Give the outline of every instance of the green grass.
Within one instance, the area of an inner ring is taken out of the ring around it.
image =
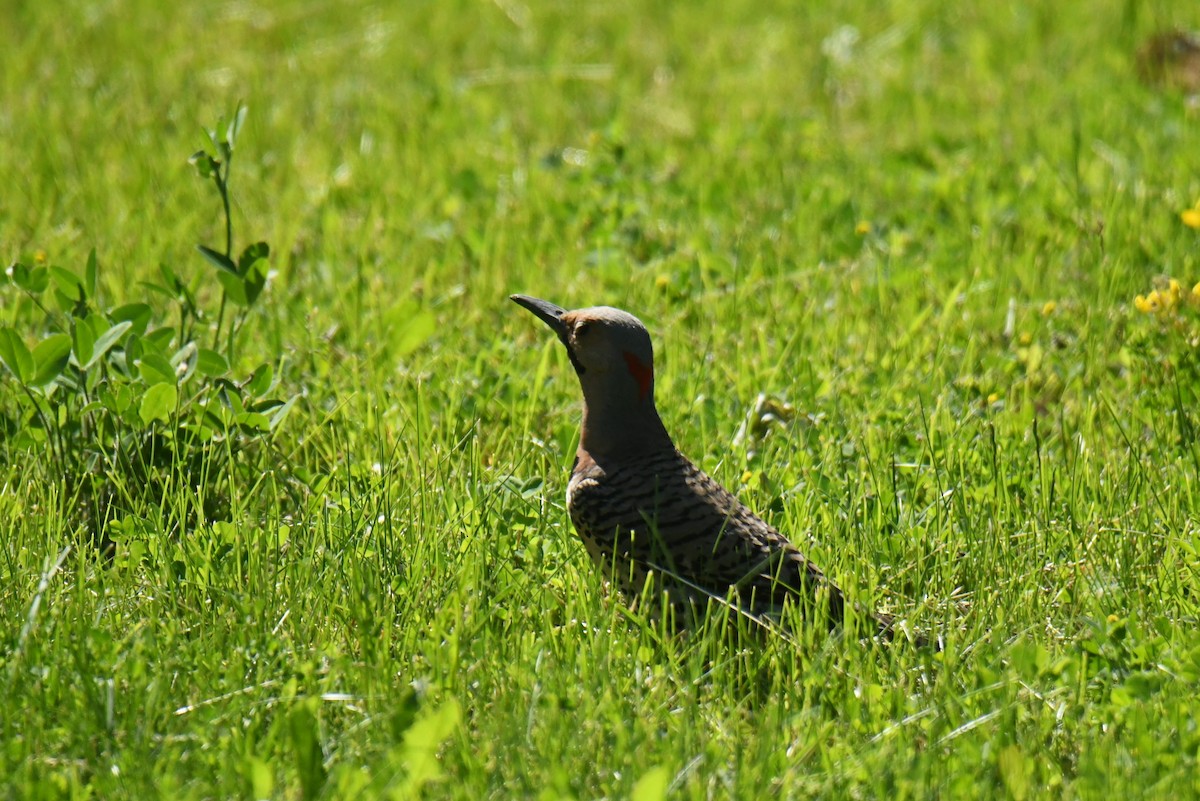
[[[211,272],[193,246],[224,236],[217,205],[185,160],[204,142],[199,130],[246,101],[234,186],[237,231],[272,243],[272,280],[250,319],[239,372],[282,358],[283,387],[302,399],[255,466],[221,478],[229,509],[220,521],[140,530],[110,565],[96,555],[47,456],[0,439],[0,795],[17,798],[380,798],[1061,797],[1181,798],[1199,796],[1200,374],[1194,314],[1160,320],[1132,306],[1164,276],[1200,281],[1200,235],[1178,217],[1200,197],[1200,127],[1185,99],[1138,83],[1133,56],[1144,37],[1166,26],[1200,27],[1186,3],[865,3],[299,3],[29,3],[0,1],[0,258],[81,268],[94,246],[108,302],[141,300],[161,261],[188,277]],[[737,651],[715,633],[666,639],[607,593],[570,528],[562,500],[577,429],[577,387],[561,347],[506,295],[524,291],[567,306],[614,304],[642,317],[656,339],[659,407],[680,448],[788,534],[854,596],[946,638],[943,654],[810,633]],[[735,439],[761,393],[793,407],[790,422]],[[203,506],[180,476],[142,517]],[[38,336],[31,307],[5,287],[0,322]],[[12,420],[23,398],[9,375],[0,380],[0,413]]]

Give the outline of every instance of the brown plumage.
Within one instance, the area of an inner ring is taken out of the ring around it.
[[[712,598],[721,602],[731,599],[740,610],[760,619],[777,619],[785,604],[796,605],[807,617],[820,613],[831,628],[842,623],[846,605],[840,590],[782,534],[758,517],[676,449],[659,416],[654,401],[653,351],[649,335],[640,320],[617,308],[597,307],[568,311],[546,301],[515,294],[510,298],[542,319],[561,339],[579,378],[584,398],[580,443],[567,492],[568,513],[589,554],[606,575],[636,601],[650,573],[655,574],[655,587],[666,590],[678,625],[687,626]],[[879,617],[880,630],[890,635],[891,619]]]

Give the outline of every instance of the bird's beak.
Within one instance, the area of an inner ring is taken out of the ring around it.
[[[577,374],[582,376],[586,370],[571,345],[567,323],[562,319],[568,312],[564,309],[547,301],[519,294],[513,294],[510,299],[530,311],[550,327],[556,334],[567,350],[568,357]]]
[[[562,319],[567,310],[547,301],[519,294],[510,295],[511,300],[534,314],[551,328],[565,344],[567,340],[567,328]]]

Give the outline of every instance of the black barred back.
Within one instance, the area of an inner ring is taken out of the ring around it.
[[[844,612],[841,592],[779,532],[753,514],[730,493],[672,447],[657,453],[621,461],[579,456],[568,486],[567,499],[570,516],[590,555],[608,577],[634,598],[640,594],[650,570],[663,582],[673,602],[704,602],[709,596],[725,601],[732,591],[740,608],[755,615],[774,617],[788,601],[807,607],[823,587],[829,594],[830,626],[840,622]]]

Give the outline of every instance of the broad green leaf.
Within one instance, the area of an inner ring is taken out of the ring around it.
[[[32,426],[18,430],[10,441],[12,445],[15,449],[29,451],[43,446],[47,439],[46,433],[43,430],[34,428]]]
[[[249,304],[244,280],[236,274],[222,270],[217,272],[217,277],[229,299],[236,304],[240,306],[248,306]]]
[[[177,369],[180,364],[195,358],[198,348],[194,341],[189,341],[179,348],[175,352],[170,358],[171,364]]]
[[[237,109],[226,130],[226,140],[231,150],[235,147],[237,138],[245,121],[248,109],[245,105],[239,103]]]
[[[122,415],[131,408],[134,397],[134,393],[129,386],[122,384],[116,388],[113,393],[117,412]]]
[[[147,350],[146,341],[135,332],[131,332],[125,343],[124,348],[126,359],[126,373],[130,375],[137,362]],[[153,345],[149,349],[154,350]]]
[[[153,316],[152,308],[144,303],[132,303],[123,305],[109,312],[110,318],[115,322],[130,322],[134,333],[139,336],[143,336]]]
[[[181,426],[190,436],[195,438],[197,442],[204,443],[210,442],[216,435],[216,431],[209,426],[197,423],[188,423]]]
[[[227,434],[231,416],[228,410],[222,405],[218,405],[213,406],[209,406],[204,409],[203,418],[205,425],[215,431]]]
[[[89,361],[81,368],[86,371],[108,352],[132,327],[132,322],[124,321],[113,325],[96,338],[92,355]]]
[[[95,247],[92,248],[89,254],[85,270],[84,288],[87,297],[91,298],[95,298],[98,279],[98,265]]]
[[[64,312],[73,316],[81,316],[76,312],[85,313],[86,307],[80,308],[81,304],[77,297],[70,296],[61,291],[56,285],[50,290],[59,309]]]
[[[241,396],[236,392],[226,391],[222,393],[222,397],[225,401],[231,413],[235,424],[238,417],[245,413],[245,408]]]
[[[87,297],[83,281],[78,275],[60,266],[52,266],[48,268],[57,289],[73,303]]]
[[[73,372],[64,370],[55,381],[45,386],[43,390],[48,397],[52,396],[56,390],[61,390],[67,393],[79,393],[82,389],[82,385]],[[67,406],[60,403],[59,408],[65,413]]]
[[[18,263],[12,266],[11,273],[12,281],[18,288],[35,295],[44,292],[49,284],[50,278],[48,270],[44,267],[38,266],[31,267]]]
[[[296,769],[300,779],[301,794],[304,799],[314,799],[319,796],[327,778],[324,762],[324,754],[320,742],[318,721],[309,704],[298,704],[289,715],[290,738],[295,760]]]
[[[33,377],[35,364],[32,354],[19,334],[12,327],[5,326],[0,329],[0,359],[5,365],[22,384],[28,384]]]
[[[208,179],[214,176],[217,172],[219,166],[213,157],[205,151],[201,150],[196,152],[188,159],[188,163],[194,166],[201,178]]]
[[[142,287],[161,295],[169,299],[173,300],[178,297],[178,293],[159,284],[145,281],[139,281],[138,284]]]
[[[263,432],[271,431],[271,424],[269,418],[264,414],[253,412],[244,412],[235,416],[234,423],[245,428]]]
[[[198,349],[197,368],[202,375],[213,378],[225,375],[229,369],[228,363],[224,357],[216,351],[205,348]]]
[[[243,278],[244,291],[246,296],[247,305],[252,305],[260,295],[265,286],[270,263],[265,259],[259,259],[251,264]]]
[[[76,362],[82,367],[90,362],[95,346],[95,336],[91,326],[86,319],[74,319],[72,323],[73,348]]]
[[[168,290],[174,293],[177,289],[181,282],[172,268],[164,262],[160,262],[159,269],[161,275]]]
[[[176,406],[178,398],[177,390],[174,383],[157,383],[150,387],[143,396],[140,408],[140,418],[144,424],[149,425],[153,420],[168,421]]]
[[[298,396],[294,396],[287,401],[279,406],[269,413],[270,426],[271,430],[276,429],[283,421],[291,411],[297,402]]]
[[[247,392],[252,396],[257,397],[261,397],[271,388],[274,375],[273,369],[270,364],[265,363],[256,368],[245,384]]]
[[[93,335],[94,340],[98,340],[113,324],[103,314],[88,313],[84,319],[90,327]]]
[[[102,389],[100,393],[100,401],[106,409],[115,414],[120,415],[128,408],[131,398],[131,394],[127,386],[122,385],[114,389],[110,388]]]
[[[162,354],[170,344],[175,335],[175,331],[173,327],[165,326],[148,331],[143,337],[144,341]]]
[[[459,728],[461,721],[461,709],[457,701],[452,698],[442,703],[438,708],[416,720],[403,735],[403,760],[407,767],[402,797],[417,797],[422,787],[441,776],[444,768],[437,755],[442,743]]]
[[[174,368],[178,383],[183,383],[189,380],[195,374],[198,360],[198,348],[195,342],[188,342],[170,358],[170,362]]]
[[[237,267],[229,257],[210,248],[202,244],[197,244],[197,249],[206,259],[220,270],[237,275]]]
[[[213,386],[218,390],[219,397],[224,398],[230,394],[240,395],[241,391],[241,387],[237,383],[230,379],[225,377],[218,377],[213,380]]]
[[[1016,801],[1023,801],[1029,795],[1030,783],[1034,766],[1017,745],[1011,745],[1000,750],[997,761],[1001,778],[1011,797]]]
[[[275,765],[254,754],[246,754],[243,758],[242,772],[249,782],[253,798],[264,799],[275,797]]]
[[[238,259],[238,272],[242,275],[246,274],[251,265],[261,260],[269,258],[270,249],[268,243],[264,242],[257,242],[246,247],[240,255]]]
[[[142,354],[141,358],[136,361],[140,375],[146,383],[151,385],[164,382],[174,385],[176,381],[176,373],[170,362],[161,353],[154,351],[147,351]]]
[[[31,384],[35,386],[43,386],[48,384],[60,375],[68,362],[72,346],[72,340],[70,336],[65,334],[54,334],[39,342],[33,350],[32,354],[35,367]]]
[[[212,542],[229,546],[238,541],[238,526],[228,522],[228,520],[216,520],[212,524],[209,530],[209,536],[212,537]]]
[[[647,771],[635,782],[630,795],[631,801],[662,801],[666,798],[671,778],[669,770],[663,766],[658,766]]]
[[[264,242],[257,242],[244,249],[238,260],[238,270],[243,279],[243,288],[247,305],[253,304],[261,293],[265,285],[269,268],[268,256],[270,252],[269,245]]]
[[[435,316],[427,310],[418,310],[413,313],[394,330],[392,342],[394,352],[399,356],[405,356],[413,352],[423,344],[436,332],[437,324]]]

